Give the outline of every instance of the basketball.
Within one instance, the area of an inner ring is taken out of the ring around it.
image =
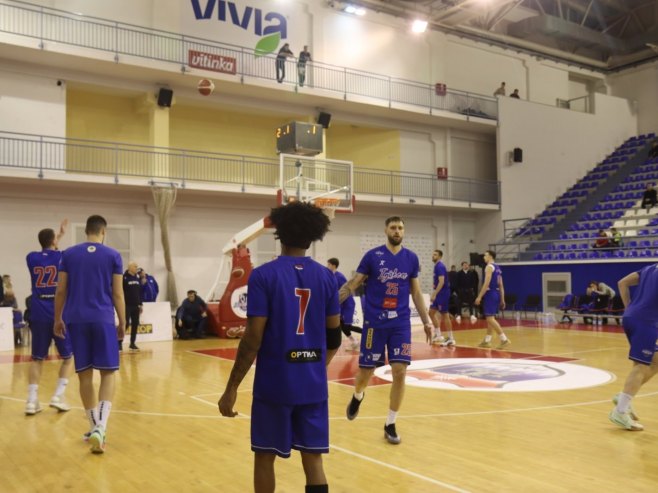
[[[208,96],[212,94],[215,88],[215,87],[214,83],[210,80],[206,79],[201,79],[203,80],[200,80],[197,87],[200,94],[204,96]]]

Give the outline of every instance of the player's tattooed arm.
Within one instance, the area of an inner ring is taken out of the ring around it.
[[[219,411],[224,416],[233,417],[239,414],[232,409],[237,399],[237,391],[240,384],[251,367],[256,357],[261,345],[267,317],[248,317],[247,322],[247,327],[238,347],[238,352],[225,390],[218,403]]]
[[[339,302],[341,303],[345,301],[348,297],[352,295],[357,288],[366,280],[367,276],[361,273],[357,273],[346,283],[340,287],[339,292]]]

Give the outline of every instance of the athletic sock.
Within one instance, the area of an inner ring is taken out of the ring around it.
[[[85,412],[88,419],[89,420],[90,428],[91,429],[95,428],[99,423],[96,408],[92,409],[86,409]]]
[[[618,394],[618,399],[616,407],[616,411],[623,414],[628,412],[633,396],[622,392]]]
[[[359,401],[361,401],[364,397],[364,392],[358,392],[360,393],[354,392],[354,397]]]
[[[107,424],[109,417],[112,405],[112,401],[100,401],[98,405],[98,420],[99,424],[104,428],[102,429],[107,429]]]
[[[38,401],[38,384],[29,384],[28,387],[28,401],[30,402],[34,402]]]
[[[442,336],[441,331],[440,329],[435,329],[434,332],[434,336],[440,338]]]
[[[66,378],[58,378],[58,383],[54,396],[59,397],[63,395],[66,389],[69,380]]]
[[[488,342],[487,343],[492,341],[492,336],[490,335],[486,335],[484,339],[484,342]]]
[[[453,332],[451,329],[448,333],[448,339],[453,339]]]
[[[398,413],[397,411],[389,410],[388,414],[385,425],[387,426],[395,423]]]
[[[328,493],[329,489],[327,484],[323,484],[325,485],[306,485],[305,488],[305,493]]]

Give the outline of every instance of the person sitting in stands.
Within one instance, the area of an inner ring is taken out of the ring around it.
[[[593,248],[597,249],[606,248],[610,246],[610,243],[609,238],[605,231],[606,230],[600,229],[597,236],[596,240],[593,246]]]
[[[610,229],[611,237],[610,242],[610,246],[618,249],[622,247],[622,237],[621,233],[614,227]]]
[[[646,209],[647,213],[649,213],[650,209],[658,203],[658,199],[657,192],[652,184],[647,184],[646,190],[644,191],[642,200],[641,207]]]
[[[176,315],[177,323],[176,328],[180,339],[188,339],[190,332],[194,338],[203,338],[206,332],[207,318],[207,306],[205,302],[202,298],[198,297],[195,290],[188,290],[186,298],[178,309]]]

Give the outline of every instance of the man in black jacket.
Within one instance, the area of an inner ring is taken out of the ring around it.
[[[204,300],[198,296],[195,290],[189,290],[186,298],[178,309],[176,315],[177,323],[176,327],[180,339],[187,339],[190,331],[195,338],[203,338],[206,332],[207,318],[207,306]]]
[[[455,275],[456,283],[456,290],[459,297],[460,310],[456,319],[457,323],[461,323],[461,307],[467,306],[469,310],[471,323],[475,323],[477,319],[474,308],[475,293],[477,292],[479,281],[477,273],[472,269],[470,269],[469,263],[464,261],[462,264],[462,269]]]
[[[128,267],[123,276],[123,288],[126,307],[126,325],[131,327],[130,340],[130,345],[129,347],[131,351],[139,351],[139,348],[135,345],[137,332],[140,321],[140,316],[142,309],[142,288],[137,264],[131,261],[128,265]],[[122,350],[122,339],[119,343],[120,350]]]

